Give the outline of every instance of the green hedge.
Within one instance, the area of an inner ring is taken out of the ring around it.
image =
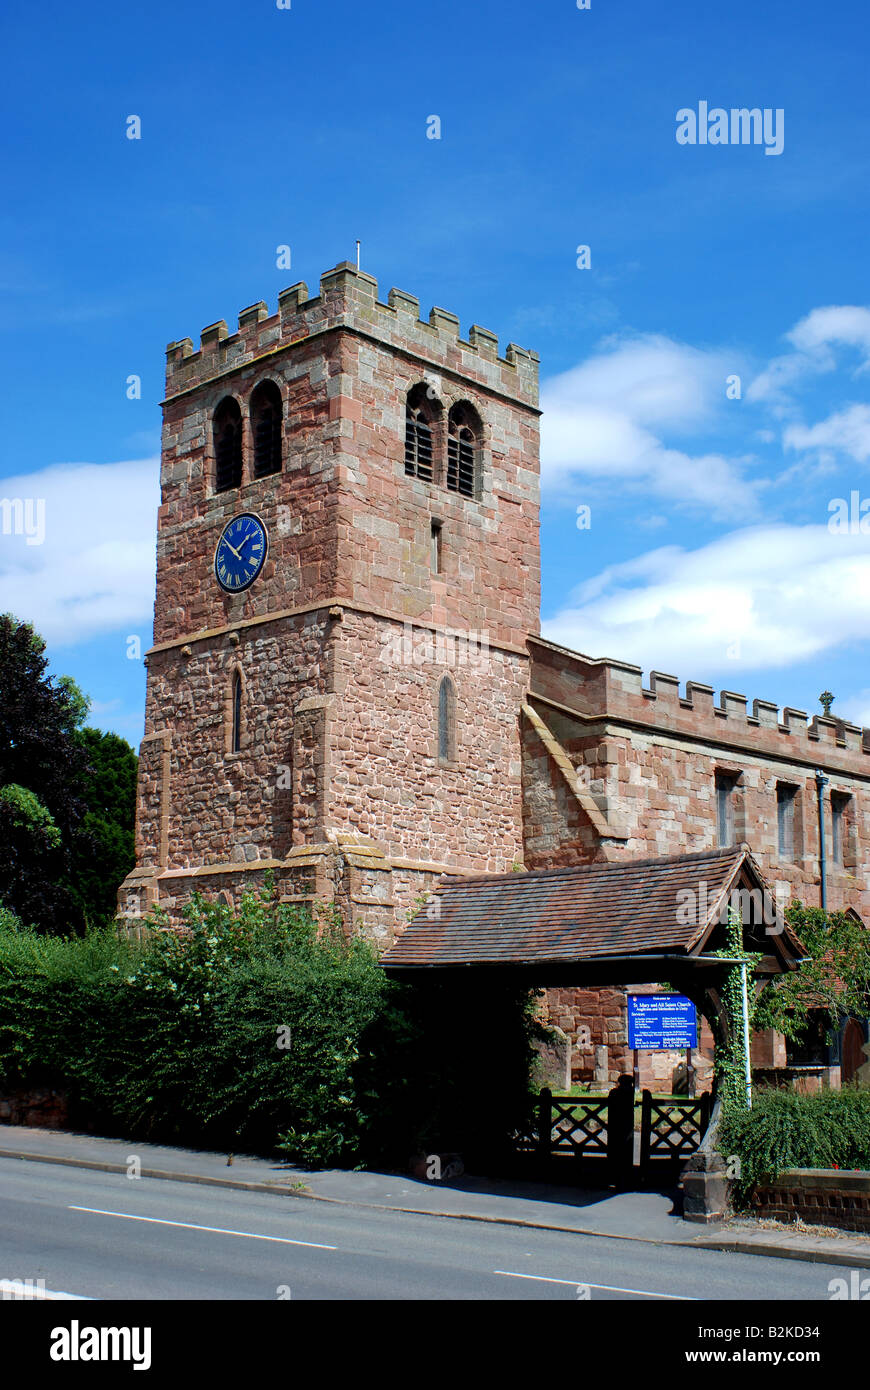
[[[870,1090],[847,1086],[838,1091],[827,1089],[815,1094],[803,1095],[786,1088],[761,1088],[755,1091],[751,1111],[736,1107],[725,1112],[720,1126],[719,1150],[728,1160],[736,1155],[740,1163],[735,1189],[738,1200],[745,1202],[755,1184],[772,1181],[786,1168],[832,1168],[870,1170]]]
[[[240,1152],[281,1154],[297,1163],[343,1165],[392,1160],[404,1165],[411,1153],[459,1149],[471,1158],[494,1155],[527,1104],[531,1038],[536,1032],[528,996],[494,986],[483,1000],[479,987],[401,987],[387,980],[371,947],[361,939],[348,940],[334,912],[277,906],[267,894],[246,896],[236,917],[226,907],[193,899],[181,935],[157,918],[141,944],[120,938],[110,929],[67,939],[37,935],[0,912],[0,1088],[52,1085],[70,1095],[72,1124],[100,1132]]]

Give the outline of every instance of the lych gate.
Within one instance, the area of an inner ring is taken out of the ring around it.
[[[772,976],[797,968],[803,950],[778,910],[747,845],[659,859],[598,863],[499,876],[442,878],[431,903],[413,918],[402,937],[382,958],[382,967],[396,978],[419,982],[474,972],[485,1000],[487,979],[508,977],[525,988],[619,986],[664,983],[686,995],[709,1022],[716,1040],[726,1041],[729,1024],[721,1002],[722,983],[733,964],[714,953],[725,948],[729,907],[741,912],[744,951],[761,956],[751,986],[757,993]],[[631,1076],[623,1076],[608,1097],[554,1096],[544,1089],[526,1125],[513,1136],[517,1152],[534,1157],[538,1174],[554,1173],[566,1159],[580,1164],[605,1163],[610,1178],[625,1182],[634,1162],[634,1086]],[[639,1164],[646,1174],[661,1160],[683,1161],[699,1148],[710,1118],[711,1096],[659,1103],[647,1092],[643,1093]]]

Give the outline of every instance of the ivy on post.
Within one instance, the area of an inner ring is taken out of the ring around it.
[[[748,976],[761,960],[760,954],[749,954],[744,950],[742,917],[738,911],[729,907],[726,931],[726,946],[714,954],[724,959],[735,960],[734,968],[728,971],[721,990],[722,1010],[720,1020],[720,1038],[716,1046],[715,1066],[725,1110],[751,1107],[750,1035],[753,1010],[749,1003]]]

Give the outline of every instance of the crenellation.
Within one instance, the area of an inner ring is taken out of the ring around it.
[[[167,347],[167,398],[190,391],[217,376],[237,371],[268,354],[292,348],[318,333],[345,328],[421,358],[421,376],[429,370],[467,377],[478,389],[508,396],[538,410],[538,354],[510,343],[503,358],[499,357],[499,337],[476,323],[469,328],[468,341],[461,339],[459,316],[436,306],[431,310],[428,322],[421,319],[419,299],[394,287],[383,304],[378,299],[378,280],[345,261],[321,276],[319,295],[313,300],[304,281],[280,292],[277,312],[271,315],[264,300],[246,307],[238,314],[238,332],[230,336],[225,320],[206,326],[201,335],[197,352],[188,338]]]
[[[779,730],[779,708],[777,704],[761,699],[754,699],[752,705],[753,713],[752,717],[760,726]]]
[[[667,702],[677,703],[679,697],[679,679],[672,675],[656,671],[651,671],[649,688],[642,693],[652,698]]]
[[[739,720],[743,722],[747,721],[747,712],[748,698],[741,694],[723,690],[720,694],[720,703],[718,710],[725,718]]]
[[[238,314],[238,327],[241,332],[253,324],[257,324],[263,319],[268,317],[268,309],[264,300],[259,302],[244,309]]]
[[[807,732],[807,723],[808,717],[807,712],[791,707],[784,707],[782,729],[788,733],[798,733],[805,736]]]
[[[167,363],[172,362],[179,362],[193,354],[193,344],[191,339],[188,337],[181,340],[170,342],[167,346],[166,351]]]
[[[394,287],[390,291],[388,297],[388,308],[410,315],[417,322],[420,318],[420,303],[418,298]]]
[[[863,748],[863,742],[865,731],[859,727],[847,722],[841,724],[842,742],[844,747],[851,751],[861,751]]]
[[[469,331],[469,344],[483,356],[492,361],[498,360],[498,336],[490,331],[478,325],[472,325]]]
[[[434,305],[429,314],[429,324],[436,332],[445,334],[448,338],[452,337],[455,341],[459,339],[460,321],[458,316]]]
[[[278,297],[279,315],[281,319],[297,315],[304,305],[315,302],[310,300],[308,287],[305,282],[298,282],[292,286],[280,292]]]
[[[221,320],[204,328],[200,335],[200,352],[212,351],[222,342],[228,338],[228,327],[226,321]]]
[[[784,706],[780,721],[779,706],[769,700],[753,699],[750,712],[747,696],[728,690],[720,691],[717,704],[713,686],[688,680],[685,697],[680,698],[678,678],[655,671],[650,672],[648,686],[644,685],[642,668],[606,658],[597,659],[573,652],[542,639],[533,639],[533,693],[576,711],[585,718],[625,719],[641,724],[658,725],[690,738],[701,735],[741,747],[766,749],[780,757],[797,756],[805,760],[819,758],[818,744],[830,749],[835,757],[870,751],[870,731],[821,714],[808,724],[806,711]]]
[[[713,713],[715,692],[713,687],[707,684],[687,680],[686,687],[686,703],[695,713],[712,717]]]
[[[839,721],[830,716],[818,715],[813,717],[810,727],[810,737],[816,738],[821,742],[833,745],[841,744],[843,742],[840,737]]]

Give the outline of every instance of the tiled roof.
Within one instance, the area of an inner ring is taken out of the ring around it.
[[[402,936],[380,959],[384,968],[561,962],[666,953],[691,955],[703,941],[723,899],[744,871],[761,888],[765,887],[747,845],[656,859],[601,863],[495,876],[444,876],[435,891],[435,899],[412,919]],[[700,882],[706,883],[706,906],[700,924],[694,912],[688,922],[680,920],[681,890],[691,890],[701,899]],[[787,950],[799,945],[790,935]]]

